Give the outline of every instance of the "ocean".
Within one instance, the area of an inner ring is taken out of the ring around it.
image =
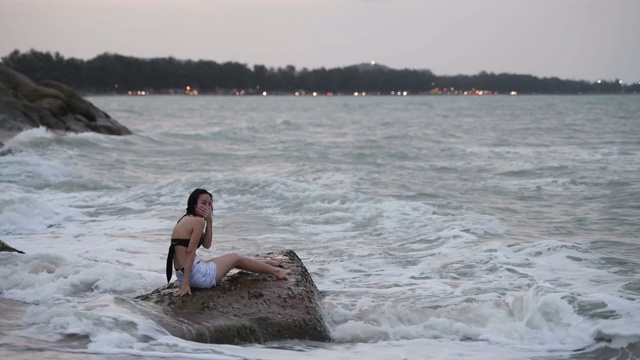
[[[35,128],[8,140],[0,160],[0,239],[27,254],[0,253],[0,356],[15,359],[134,359],[139,358],[236,359],[640,359],[640,102],[638,96],[500,96],[265,96],[95,96],[87,99],[133,131],[134,135],[119,137],[92,133],[60,135]],[[197,251],[204,259],[234,252],[249,256],[270,251],[294,250],[310,272],[322,296],[322,308],[333,342],[292,341],[238,346],[193,343],[171,336],[165,329],[127,305],[132,298],[165,285],[164,267],[171,229],[184,211],[189,193],[196,188],[206,188],[214,194],[213,247]]]

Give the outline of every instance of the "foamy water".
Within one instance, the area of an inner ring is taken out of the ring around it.
[[[637,97],[370,97],[366,98],[220,97],[97,97],[90,100],[135,132],[126,138],[87,134],[59,136],[40,129],[27,130],[5,144],[13,152],[0,157],[0,238],[27,254],[0,254],[1,354],[18,358],[38,354],[53,358],[92,356],[172,358],[341,359],[398,359],[635,358],[640,345],[640,244],[638,237],[640,210],[640,140]],[[198,253],[206,258],[234,251],[247,255],[292,248],[300,256],[323,295],[322,306],[334,342],[327,344],[297,341],[241,346],[200,344],[177,339],[129,305],[129,299],[163,285],[165,256],[171,229],[184,210],[189,192],[199,186],[214,192],[214,246]]]

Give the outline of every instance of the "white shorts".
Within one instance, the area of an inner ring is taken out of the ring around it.
[[[217,274],[216,264],[213,262],[207,262],[201,261],[196,255],[190,276],[189,280],[189,284],[191,288],[213,288],[216,284],[216,272]],[[183,280],[184,275],[183,271],[179,270],[176,273],[177,281],[181,284]]]

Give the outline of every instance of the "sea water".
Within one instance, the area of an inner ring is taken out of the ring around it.
[[[92,97],[88,99],[134,132],[129,136],[109,136],[91,133],[61,135],[33,128],[6,142],[0,161],[0,238],[27,254],[0,253],[0,355],[15,358],[73,358],[308,359],[485,359],[638,358],[640,349],[640,98],[631,96],[376,96],[292,97],[134,96]],[[165,284],[164,267],[171,229],[185,209],[190,191],[204,187],[214,194],[214,246],[198,253],[206,258],[233,252],[248,255],[291,249],[299,255],[322,294],[322,308],[333,343],[290,341],[244,346],[201,344],[179,339],[128,305],[128,300]]]

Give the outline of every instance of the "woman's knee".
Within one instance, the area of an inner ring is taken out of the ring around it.
[[[230,258],[234,265],[236,265],[240,262],[242,257],[239,254],[235,253],[230,253],[226,255]]]

